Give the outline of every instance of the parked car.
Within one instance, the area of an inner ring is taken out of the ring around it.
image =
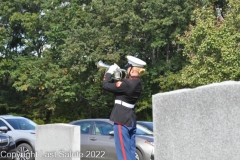
[[[7,134],[11,136],[14,140],[16,144],[16,153],[17,160],[34,160],[35,158],[35,139],[36,141],[35,129],[37,124],[35,123],[31,120],[27,118],[19,116],[5,115],[0,115],[0,127],[7,127]]]
[[[83,120],[78,120],[70,122],[69,124],[80,126],[81,140],[81,151],[82,155],[81,160],[88,160],[86,159],[97,160],[101,159],[108,160],[116,160],[117,158],[115,147],[114,139],[113,124],[109,119],[81,119]],[[139,137],[137,134],[136,139],[136,159],[139,160],[153,160],[154,158],[154,152],[153,137]]]
[[[139,125],[137,121],[137,127],[136,134],[138,137],[148,140],[154,147],[154,142],[153,131],[152,131],[146,127],[140,124]]]
[[[5,133],[8,129],[7,127],[3,126],[4,127],[0,127],[0,159],[14,159],[16,151],[16,146],[15,142],[12,137]]]
[[[153,122],[149,121],[137,121],[137,124],[142,127],[149,130],[153,133]]]

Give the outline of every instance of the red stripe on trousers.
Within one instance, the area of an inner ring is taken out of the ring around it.
[[[121,147],[124,160],[127,160],[126,156],[126,152],[125,152],[123,140],[122,136],[122,132],[121,125],[118,125],[118,130],[119,134],[118,132],[119,136],[120,142]]]

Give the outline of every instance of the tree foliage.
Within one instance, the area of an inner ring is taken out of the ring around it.
[[[226,13],[223,19],[217,19],[213,13],[211,7],[204,8],[195,10],[194,18],[196,19],[196,25],[194,26],[190,25],[190,31],[186,32],[184,36],[180,38],[184,45],[184,53],[188,58],[189,64],[185,66],[181,72],[181,77],[179,82],[184,86],[194,87],[215,82],[218,82],[230,80],[240,80],[240,48],[239,44],[240,40],[239,23],[240,25],[239,8],[239,3],[236,3],[236,1],[229,1],[228,5],[225,9]]]
[[[151,0],[146,1],[142,0],[104,0],[100,1],[72,0],[67,1],[59,0],[1,0],[0,7],[0,79],[1,83],[0,90],[0,113],[5,114],[19,114],[33,119],[39,123],[67,122],[75,119],[97,117],[108,118],[113,105],[113,95],[102,90],[101,85],[104,71],[98,69],[96,64],[100,60],[109,65],[116,63],[123,69],[126,62],[125,55],[132,55],[138,57],[147,62],[146,73],[142,76],[143,82],[143,92],[136,106],[136,110],[139,120],[152,120],[152,95],[161,92],[187,87],[192,87],[218,81],[230,79],[239,80],[239,11],[233,1],[229,3],[232,7],[226,7],[228,3],[224,1],[182,0],[161,0],[157,1]],[[222,8],[224,21],[216,21],[217,6]]]

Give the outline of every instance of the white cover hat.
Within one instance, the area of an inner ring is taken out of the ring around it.
[[[140,67],[141,68],[145,66],[143,65],[147,65],[145,64],[147,63],[142,60],[138,58],[137,58],[129,55],[125,57],[128,59],[128,64],[130,64],[134,67]]]

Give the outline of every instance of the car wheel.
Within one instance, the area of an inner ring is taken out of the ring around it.
[[[21,143],[23,144],[18,145],[16,149],[17,151],[17,155],[16,160],[34,160],[35,158],[35,153],[33,151],[32,147],[26,143]]]
[[[143,157],[141,153],[138,149],[136,149],[136,153],[135,154],[136,160],[143,160]]]

